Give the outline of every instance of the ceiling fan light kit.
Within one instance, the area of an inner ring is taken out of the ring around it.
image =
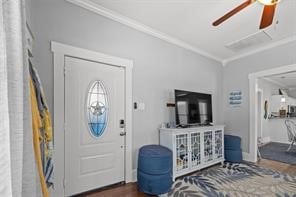
[[[256,0],[259,2],[264,5],[269,5],[269,6],[277,4],[277,3],[281,1],[279,0]]]
[[[223,16],[218,19],[219,20],[214,21],[212,25],[214,26],[218,26],[219,25],[231,17],[247,7],[252,4],[256,2],[256,1],[264,5],[264,7],[262,15],[260,24],[259,29],[263,29],[271,25],[272,24],[275,12],[276,6],[280,1],[281,0],[247,0]]]

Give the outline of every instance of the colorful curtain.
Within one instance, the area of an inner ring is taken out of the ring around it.
[[[40,188],[33,151],[32,126],[29,93],[29,76],[27,51],[25,47],[25,17],[24,0],[0,0],[0,151],[0,196],[27,197],[41,197]]]
[[[43,193],[47,193],[45,187],[45,186],[49,187],[53,185],[53,162],[52,158],[53,146],[53,137],[51,120],[51,116],[49,112],[44,93],[42,86],[41,81],[37,72],[30,62],[29,68],[30,72],[31,80],[31,100],[33,123],[33,135],[34,143],[35,157],[37,161],[39,172]]]
[[[42,138],[40,132],[43,126],[42,125],[42,120],[39,113],[38,106],[35,89],[33,84],[32,80],[30,80],[30,84],[31,102],[32,119],[33,135],[33,140],[35,156],[36,161],[38,169],[43,196],[44,197],[48,197],[49,195],[48,188],[47,190],[46,182],[44,177],[42,164],[41,151],[41,147],[40,149]]]

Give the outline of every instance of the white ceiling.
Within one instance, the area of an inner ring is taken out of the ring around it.
[[[154,30],[163,34],[178,41],[182,42],[185,48],[191,48],[195,51],[218,60],[225,61],[244,55],[257,50],[261,47],[264,48],[282,43],[286,40],[296,40],[296,0],[282,0],[277,7],[273,25],[264,30],[272,37],[272,40],[258,45],[254,45],[246,49],[236,52],[230,50],[224,46],[258,32],[263,7],[260,3],[256,2],[217,27],[211,26],[212,22],[223,15],[231,9],[245,1],[246,0],[67,0],[70,1],[78,1],[91,2],[95,5],[106,8],[105,12],[112,11],[113,15],[109,17],[107,12],[102,14],[112,19],[115,15],[127,17],[127,19],[149,27],[149,31]]]
[[[264,79],[268,79],[267,80],[281,86],[282,87],[288,89],[295,89],[296,87],[296,71],[294,72],[286,73],[264,77]]]

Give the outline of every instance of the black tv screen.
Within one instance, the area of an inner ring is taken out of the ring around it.
[[[212,117],[212,96],[211,94],[207,94],[192,92],[181,90],[175,90],[175,98],[176,124],[179,125],[189,125],[208,124],[213,122]]]

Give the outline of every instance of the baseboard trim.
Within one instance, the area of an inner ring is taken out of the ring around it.
[[[271,142],[271,138],[268,136],[269,137],[264,137],[263,136],[262,141],[264,144],[267,143]]]
[[[287,141],[273,140],[269,141],[272,142],[273,142],[286,144],[290,144],[292,142]]]

